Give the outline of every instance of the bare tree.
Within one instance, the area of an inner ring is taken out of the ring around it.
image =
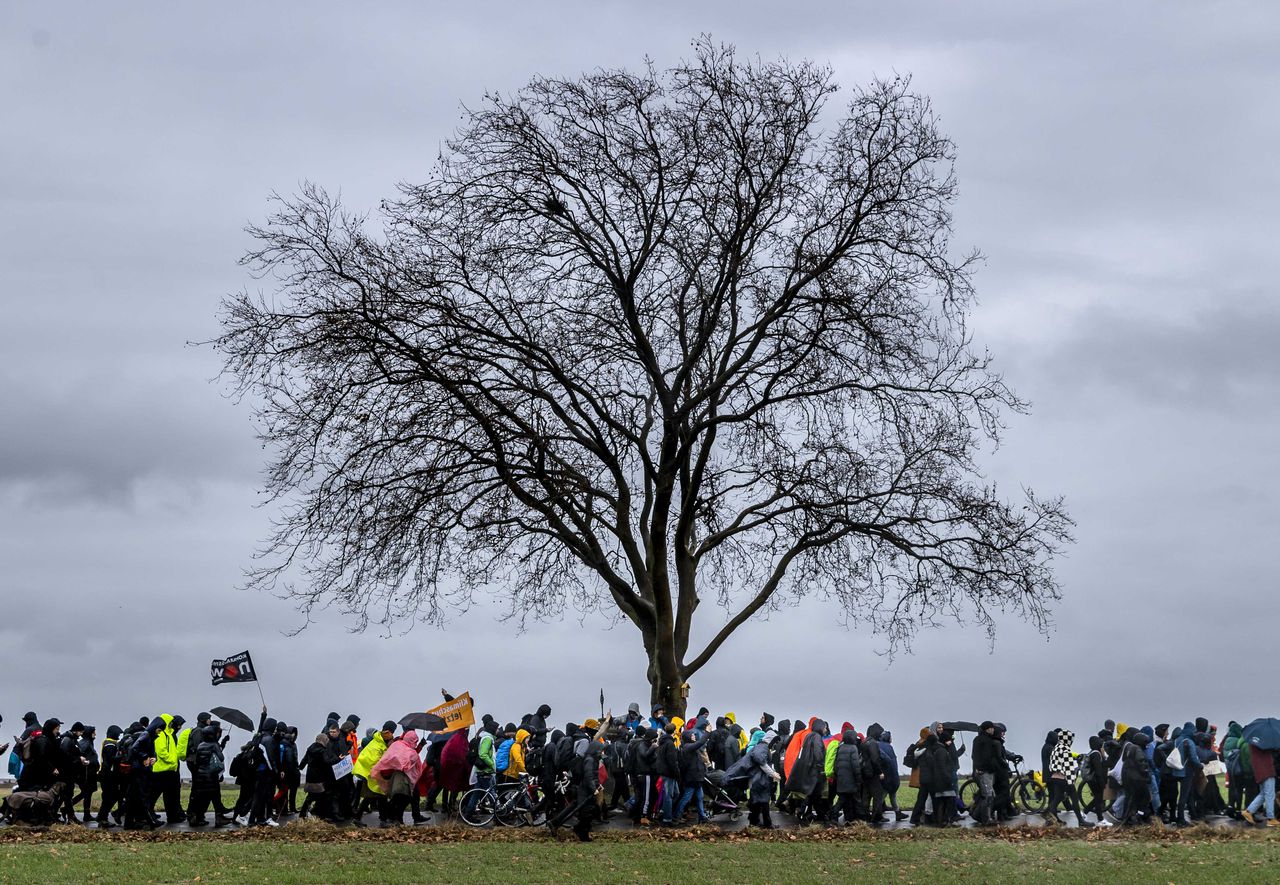
[[[218,347],[240,388],[260,403],[261,435],[276,454],[266,483],[283,511],[251,583],[273,587],[294,567],[306,575],[294,592],[304,612],[334,603],[364,626],[413,618],[437,621],[481,591],[503,592],[516,619],[559,616],[566,605],[623,617],[640,630],[654,700],[683,711],[680,689],[752,615],[812,593],[826,594],[897,646],[944,614],[993,629],[995,612],[1011,611],[1047,629],[1048,605],[1060,595],[1049,565],[1071,526],[1059,500],[1005,501],[980,479],[973,455],[999,434],[1002,413],[1025,408],[973,347],[966,326],[973,256],[951,257],[954,145],[940,132],[929,102],[897,78],[854,91],[844,116],[824,127],[818,119],[835,88],[829,70],[807,63],[746,61],[703,38],[689,61],[667,71],[601,71],[570,80],[537,78],[513,97],[491,96],[466,116],[429,180],[382,204],[378,227],[310,184],[277,206],[245,261],[276,290],[226,299]],[[691,648],[695,612],[709,598],[726,611]]]

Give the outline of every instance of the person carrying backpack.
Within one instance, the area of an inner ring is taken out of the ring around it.
[[[27,729],[18,743],[22,761],[22,772],[18,782],[18,791],[25,792],[48,791],[61,775],[58,743],[62,722],[55,718],[51,718],[39,729]]]
[[[114,812],[117,824],[121,817],[124,793],[123,786],[123,777],[120,764],[122,760],[119,756],[120,741],[123,731],[118,725],[110,725],[107,730],[100,754],[99,780],[101,788],[100,806],[96,819],[99,829],[108,829],[114,826],[111,817]]]
[[[195,754],[193,758],[191,795],[188,806],[188,822],[191,827],[207,826],[206,812],[220,792],[225,766],[223,747],[219,741],[220,727],[211,724],[203,727],[195,738],[188,735],[188,742],[195,742]],[[215,812],[214,827],[221,827],[230,823],[230,819]]]

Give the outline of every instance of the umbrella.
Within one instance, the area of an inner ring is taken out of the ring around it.
[[[412,729],[436,732],[446,728],[446,721],[441,716],[423,712],[409,713],[399,720],[400,726],[406,730]]]
[[[234,708],[222,707],[211,707],[210,713],[233,726],[251,732],[255,731],[253,722],[248,715]]]
[[[976,732],[980,730],[977,723],[966,721],[948,721],[941,723],[944,729],[948,729],[953,731],[968,732]]]
[[[1258,718],[1243,728],[1243,740],[1248,744],[1261,750],[1275,750],[1280,749],[1280,719],[1272,718]]]

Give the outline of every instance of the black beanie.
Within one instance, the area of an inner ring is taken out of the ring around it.
[[[393,720],[388,720],[383,724],[382,729],[384,731],[390,731],[395,732],[397,725]]]

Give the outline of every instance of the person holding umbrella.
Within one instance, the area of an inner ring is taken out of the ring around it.
[[[1242,737],[1248,749],[1254,778],[1259,786],[1259,793],[1242,813],[1245,820],[1257,826],[1276,827],[1275,810],[1276,751],[1280,748],[1280,720],[1268,718],[1255,720],[1245,727]]]

